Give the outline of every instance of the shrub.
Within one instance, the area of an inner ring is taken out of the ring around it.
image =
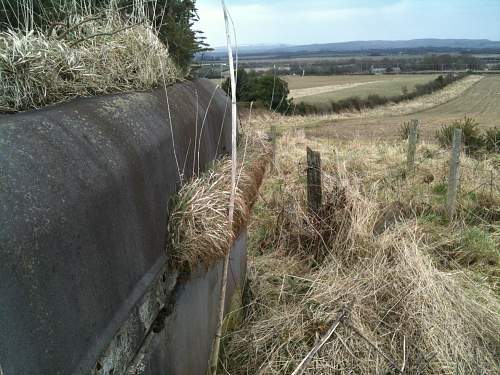
[[[290,104],[288,98],[289,93],[288,84],[286,81],[278,77],[274,77],[271,75],[265,75],[258,78],[255,83],[255,91],[256,99],[264,103],[271,108],[271,110],[282,113],[286,112]]]
[[[341,111],[342,109],[339,103],[335,101],[333,101],[332,100],[331,105],[332,112],[337,113]]]
[[[452,145],[453,133],[455,126],[451,125],[442,125],[442,126],[436,133],[436,138],[441,147],[449,148]]]
[[[494,127],[494,128],[486,130],[483,138],[484,144],[485,149],[489,152],[494,152],[499,153],[500,151],[500,129],[496,127]]]
[[[348,110],[353,111],[353,110],[360,111],[364,106],[361,98],[357,96],[354,96],[338,101],[339,106],[344,110]]]
[[[462,130],[462,143],[465,147],[466,153],[473,153],[478,151],[485,143],[478,127],[479,125],[477,121],[468,117],[464,117],[464,119],[455,121],[450,125],[444,125],[436,132],[436,137],[441,147],[448,147],[452,146],[454,129],[458,128]]]
[[[372,108],[377,106],[386,104],[389,100],[387,97],[382,96],[375,94],[373,94],[368,96],[365,102],[366,102],[366,106]]]
[[[314,105],[302,102],[301,102],[296,105],[296,107],[294,104],[294,110],[288,112],[289,114],[306,115],[310,115],[317,114],[321,113],[321,110],[319,106]]]
[[[258,76],[256,72],[251,72],[247,73],[244,69],[239,69],[237,73],[236,95],[238,101],[248,102],[257,101],[277,112],[283,113],[288,112],[292,104],[288,97],[289,94],[288,83],[284,80],[276,76],[267,74]],[[229,77],[222,85],[222,89],[230,96],[231,83]],[[298,114],[305,114],[299,111],[305,108],[300,107]]]

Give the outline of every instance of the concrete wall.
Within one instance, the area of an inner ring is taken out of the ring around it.
[[[54,374],[121,373],[115,366],[125,366],[124,361],[137,360],[138,349],[154,339],[152,331],[163,332],[161,322],[175,311],[175,296],[183,295],[177,283],[177,271],[166,268],[165,243],[168,199],[179,186],[178,168],[188,177],[198,168],[196,147],[200,144],[199,161],[201,170],[216,156],[230,151],[230,106],[226,96],[207,80],[176,84],[168,89],[168,101],[163,89],[150,92],[79,99],[40,110],[0,117],[0,371],[5,375]],[[200,293],[217,293],[216,282],[207,275],[206,288]],[[160,366],[163,358],[171,358],[160,349],[154,362]],[[148,374],[167,373],[148,369]],[[176,160],[171,138],[175,141]],[[174,370],[168,373],[191,373]]]

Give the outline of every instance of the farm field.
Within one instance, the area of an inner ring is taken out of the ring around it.
[[[437,129],[442,125],[467,116],[476,119],[482,127],[489,127],[500,126],[500,75],[487,75],[459,96],[443,104],[424,110],[408,114],[398,115],[371,116],[325,121],[320,127],[308,130],[309,134],[316,134],[328,137],[337,137],[347,139],[355,137],[366,138],[386,138],[397,137],[401,124],[414,118],[421,120],[423,136],[432,137]]]
[[[383,96],[392,96],[401,94],[404,87],[411,91],[419,84],[424,84],[436,78],[437,74],[417,74],[413,75],[348,75],[326,76],[310,76],[306,77],[294,76],[288,76],[283,78],[289,83],[290,96],[298,102],[303,102],[313,104],[317,104],[344,99],[352,96],[367,97],[368,95],[375,94]]]

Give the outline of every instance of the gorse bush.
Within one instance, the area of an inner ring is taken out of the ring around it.
[[[499,153],[500,151],[500,129],[496,127],[494,127],[494,128],[486,130],[484,136],[483,135],[485,149],[489,152],[494,152]]]
[[[412,128],[412,122],[410,121],[406,122],[404,122],[400,127],[399,132],[400,138],[403,140],[408,140],[410,132],[411,126]],[[420,136],[420,135],[417,131],[417,140]]]
[[[389,100],[387,97],[381,96],[377,94],[370,94],[366,99],[366,103],[367,107],[371,108],[382,105],[386,104],[390,101]]]
[[[464,119],[455,121],[449,125],[443,125],[436,133],[436,138],[441,147],[448,148],[452,146],[454,129],[458,128],[462,130],[462,143],[467,153],[472,154],[482,151],[500,153],[500,131],[497,127],[486,129],[482,134],[479,128],[479,123],[475,120],[465,116]]]
[[[479,123],[475,120],[465,116],[464,119],[455,121],[449,125],[443,125],[436,133],[436,137],[441,147],[449,148],[453,142],[453,137],[454,129],[458,128],[462,130],[462,143],[465,147],[465,151],[468,153],[474,153],[484,146],[484,140],[480,132]]]

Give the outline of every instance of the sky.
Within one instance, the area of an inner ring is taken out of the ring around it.
[[[400,40],[426,38],[460,38],[500,40],[500,0],[269,0],[225,0],[234,22],[239,45],[260,44],[291,44],[295,45],[363,40]],[[211,46],[216,47],[225,45],[225,32],[220,0],[196,0],[200,18],[196,28],[203,31]]]

